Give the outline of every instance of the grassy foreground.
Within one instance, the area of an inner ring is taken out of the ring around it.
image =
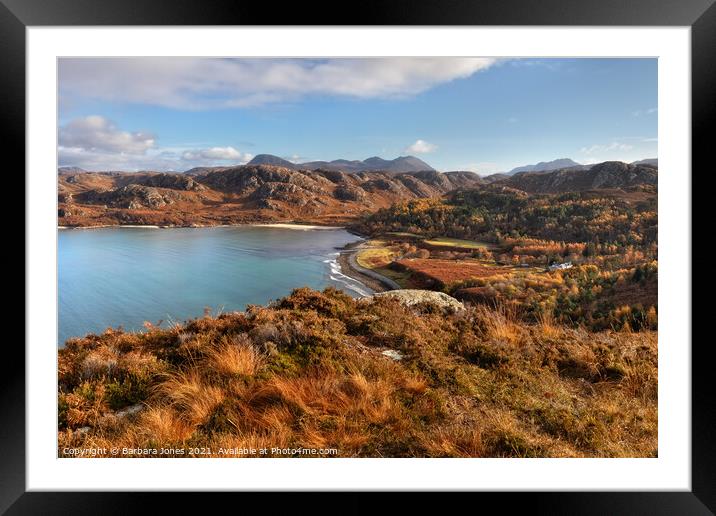
[[[358,301],[332,288],[322,293],[300,288],[270,306],[195,320],[166,330],[149,326],[145,332],[127,333],[115,330],[70,341],[59,352],[59,456],[70,456],[66,449],[109,448],[164,448],[162,456],[186,456],[188,448],[204,448],[199,456],[224,456],[220,449],[269,448],[335,448],[339,457],[647,457],[657,455],[657,332],[590,332],[558,326],[545,319],[539,324],[524,324],[504,312],[474,305],[454,314],[430,304],[408,308],[387,297]],[[397,361],[382,352],[397,349],[403,357]]]

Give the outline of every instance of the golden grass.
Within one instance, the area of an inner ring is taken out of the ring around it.
[[[444,237],[440,237],[424,241],[424,243],[432,246],[439,247],[475,249],[490,247],[492,245],[475,241]]]
[[[154,440],[161,443],[172,444],[184,443],[190,437],[195,428],[188,422],[177,414],[177,412],[168,406],[155,405],[150,407],[142,413],[137,423],[135,428],[138,433],[135,438],[139,440],[148,439]]]
[[[173,408],[183,420],[191,424],[199,424],[205,421],[215,408],[223,401],[225,394],[221,388],[205,383],[201,377],[201,373],[196,367],[185,371],[180,371],[169,375],[167,379],[156,387],[156,391],[159,396],[165,399],[169,406]]]
[[[200,319],[179,327],[136,333],[111,332],[70,342],[60,353],[60,423],[57,440],[60,447],[91,447],[170,448],[164,456],[182,456],[172,449],[207,447],[213,457],[258,456],[221,453],[227,449],[296,448],[335,449],[339,457],[649,457],[657,455],[657,340],[655,332],[592,332],[560,326],[547,316],[535,324],[521,323],[511,311],[477,306],[458,313],[445,313],[434,307],[405,307],[389,297],[360,303],[333,289],[320,294],[303,288],[270,307]],[[134,415],[114,417],[118,410],[139,402],[144,409]],[[382,355],[386,348],[400,350],[405,358],[396,362]]]
[[[224,339],[210,354],[208,360],[210,368],[222,374],[229,375],[236,375],[253,376],[259,371],[264,362],[264,355],[244,336],[232,339]]]
[[[392,261],[396,254],[394,251],[389,248],[383,247],[376,247],[374,248],[369,248],[359,251],[356,256],[356,262],[361,266],[365,268],[371,269],[379,267],[384,267]]]

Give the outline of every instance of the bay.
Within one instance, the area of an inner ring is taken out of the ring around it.
[[[119,327],[129,331],[142,329],[145,321],[166,325],[202,316],[207,309],[213,314],[244,309],[249,304],[264,304],[287,295],[295,288],[306,286],[320,290],[331,285],[356,297],[373,293],[368,287],[340,273],[336,260],[339,247],[361,239],[342,229],[302,230],[261,226],[236,226],[203,228],[126,228],[70,229],[60,230],[58,238],[58,342],[60,346],[69,338]]]

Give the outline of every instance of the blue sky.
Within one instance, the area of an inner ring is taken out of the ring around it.
[[[407,154],[418,156],[439,170],[472,170],[482,174],[509,170],[516,166],[567,157],[584,164],[610,160],[632,161],[657,156],[657,59],[501,59],[480,58],[260,59],[167,58],[79,59],[59,60],[59,166],[78,166],[91,170],[185,170],[196,166],[242,164],[258,153],[270,153],[295,161],[368,158],[377,155],[388,159]]]

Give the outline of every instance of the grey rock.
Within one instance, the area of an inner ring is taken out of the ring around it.
[[[456,311],[460,311],[465,309],[463,303],[445,293],[427,290],[413,289],[400,289],[374,294],[374,297],[392,297],[397,299],[403,304],[407,306],[411,306],[422,303],[432,303],[444,308]]]

